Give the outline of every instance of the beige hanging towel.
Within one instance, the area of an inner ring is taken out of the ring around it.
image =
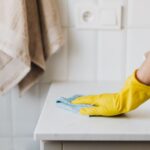
[[[46,67],[45,63],[48,57],[58,51],[64,42],[63,32],[61,28],[59,13],[56,2],[56,0],[30,0],[32,1],[26,0],[0,0],[0,95],[6,92],[13,87],[18,84],[20,89],[21,93],[25,92],[36,83],[41,75],[45,71]]]
[[[43,72],[45,71],[46,67],[45,62],[48,57],[58,51],[58,50],[63,44],[64,40],[63,36],[63,32],[61,28],[60,20],[58,10],[56,3],[56,0],[0,0],[0,94],[3,94],[16,85],[19,84],[20,90],[23,94],[26,91],[36,83]]]

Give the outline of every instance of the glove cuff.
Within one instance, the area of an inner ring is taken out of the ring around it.
[[[146,101],[150,98],[150,86],[149,86],[145,84],[144,84],[138,80],[136,76],[137,70],[134,71],[134,72],[127,80],[124,87],[119,94],[119,102],[121,107],[119,108],[120,112],[121,112],[125,113],[135,109],[136,108]]]
[[[137,79],[137,71],[139,70],[135,70],[131,77],[131,81],[135,84],[140,88],[149,92],[150,94],[150,86],[145,84],[141,82]]]

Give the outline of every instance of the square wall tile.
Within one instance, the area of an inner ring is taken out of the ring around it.
[[[125,48],[125,32],[123,31],[100,31],[98,37],[98,42],[97,61],[97,79],[100,81],[122,81],[124,77],[125,73],[125,62],[126,58],[125,53],[126,53]]]
[[[65,34],[65,43],[63,47],[57,52],[49,58],[47,62],[47,66],[46,71],[42,77],[40,82],[48,82],[56,80],[60,81],[62,80],[66,80],[67,78],[67,74],[68,58],[68,33],[67,29],[64,28]]]
[[[136,28],[137,27],[149,27],[150,29],[150,21],[149,17],[150,11],[150,0],[128,0],[128,18],[127,16],[128,20],[128,27]]]
[[[95,31],[83,30],[70,29],[69,32],[69,47],[68,54],[69,52],[68,60],[69,58],[68,66],[69,76],[69,80],[75,80],[80,81],[80,80],[84,81],[93,80],[95,79],[96,59],[96,51],[97,45],[96,47],[97,39],[97,35]]]
[[[13,148],[12,139],[10,138],[1,138],[0,136],[0,150],[13,150]]]
[[[12,92],[12,108],[13,126],[13,136],[32,136],[34,129],[38,120],[41,107],[41,103],[39,97],[39,86],[37,85],[35,85],[31,90],[26,93],[21,97],[20,95],[19,97],[19,92],[17,88],[15,88]]]
[[[9,91],[8,93],[0,97],[0,137],[3,136],[11,136],[12,132],[12,125],[11,110],[11,96]]]
[[[42,109],[44,104],[47,97],[48,92],[50,88],[50,83],[41,83],[40,82],[39,87],[40,93],[39,91],[40,96],[41,106],[41,111]]]
[[[127,35],[127,66],[126,70],[127,72],[127,76],[128,76],[136,69],[141,65],[144,60],[144,54],[148,51],[150,51],[150,29],[131,29],[133,30],[128,30]]]
[[[13,143],[14,147],[13,150],[40,150],[40,147],[39,142],[34,141],[33,138],[28,137],[30,138],[28,138],[20,137],[18,138],[14,138]]]

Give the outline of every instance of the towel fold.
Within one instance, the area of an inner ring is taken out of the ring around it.
[[[22,94],[35,84],[46,69],[46,61],[48,57],[55,53],[62,46],[64,42],[63,33],[61,26],[58,8],[57,7],[56,0],[34,0],[30,1],[24,0],[0,0],[0,94],[7,92],[11,88],[17,84],[19,84],[20,90]]]

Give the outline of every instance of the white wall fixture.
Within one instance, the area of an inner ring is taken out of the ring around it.
[[[81,3],[77,5],[76,5],[75,9],[76,25],[77,28],[88,29],[96,29],[98,24],[98,7],[93,3]]]
[[[82,29],[102,29],[100,30],[107,29],[121,29],[122,11],[122,7],[121,5],[109,7],[103,6],[105,7],[99,7],[101,6],[94,4],[96,3],[79,3],[81,4],[77,4],[75,8],[76,26],[77,28]]]
[[[101,8],[99,9],[99,13],[100,12],[98,16],[99,17],[98,21],[99,19],[99,27],[97,28],[102,29],[121,29],[122,12],[122,6],[119,6],[117,7]]]

